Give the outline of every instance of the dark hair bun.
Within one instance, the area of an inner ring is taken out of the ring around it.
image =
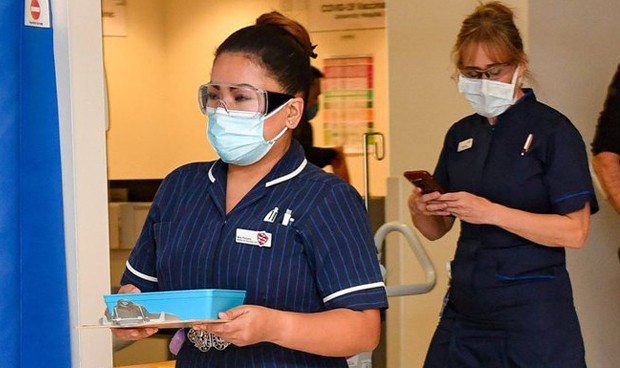
[[[316,45],[312,45],[308,32],[301,24],[287,17],[276,11],[263,14],[256,21],[256,25],[261,25],[272,26],[280,28],[292,36],[307,53],[309,57],[316,58],[317,54],[313,51]]]

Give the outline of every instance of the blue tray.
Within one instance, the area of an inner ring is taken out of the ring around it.
[[[133,293],[123,294],[114,294],[104,295],[104,299],[111,316],[114,312],[114,308],[119,300],[127,300],[144,307],[150,313],[169,313],[173,314],[182,320],[209,320],[218,319],[218,313],[243,304],[245,298],[246,292],[242,290],[212,289],[198,289],[194,290],[185,290],[154,292]]]

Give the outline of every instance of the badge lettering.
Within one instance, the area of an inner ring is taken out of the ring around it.
[[[473,138],[470,138],[459,142],[457,149],[457,152],[460,152],[469,149],[473,146]]]
[[[236,229],[236,242],[242,244],[258,246],[259,247],[270,248],[271,244],[272,234],[268,232],[264,231],[258,231],[243,229]]]

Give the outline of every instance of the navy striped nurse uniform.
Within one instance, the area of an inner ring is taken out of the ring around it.
[[[425,367],[442,368],[492,367],[497,368],[519,367],[528,368],[581,368],[585,366],[583,341],[573,302],[571,286],[565,263],[565,249],[539,245],[496,226],[461,223],[461,231],[454,259],[451,264],[451,281],[447,302],[427,356]],[[537,101],[533,91],[526,89],[524,97],[499,117],[494,125],[490,125],[487,119],[477,114],[466,117],[452,126],[447,135],[435,173],[436,178],[449,192],[466,191],[508,207],[538,214],[566,214],[580,210],[589,202],[593,214],[598,208],[591,180],[585,147],[581,135],[568,119],[555,110]],[[530,146],[523,149],[531,133]]]
[[[361,198],[354,188],[306,161],[301,145],[293,139],[291,147],[270,173],[257,184],[230,213],[225,214],[225,197],[227,165],[221,161],[188,164],[177,169],[167,176],[155,197],[143,230],[127,262],[121,284],[134,284],[144,292],[209,288],[247,290],[245,304],[258,305],[280,310],[309,313],[341,308],[359,310],[387,308],[387,300],[367,215]],[[203,353],[187,340],[177,357],[177,367],[348,367],[345,358],[324,357],[288,349],[269,343],[261,343],[245,347],[230,346],[222,351],[212,349]],[[262,240],[260,245],[247,240],[259,234]]]

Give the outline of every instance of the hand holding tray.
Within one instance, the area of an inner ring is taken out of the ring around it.
[[[98,325],[85,325],[81,327],[90,328],[100,327],[111,328],[144,328],[148,327],[165,328],[183,328],[202,323],[221,323],[227,321],[217,318],[219,313],[243,304],[246,292],[239,290],[211,289],[198,289],[196,290],[187,290],[117,294],[111,294],[103,296],[107,307],[106,317],[102,317]]]

